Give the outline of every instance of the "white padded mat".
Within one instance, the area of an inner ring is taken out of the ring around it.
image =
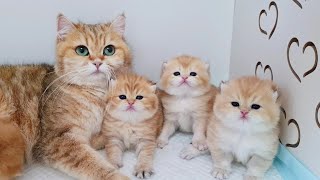
[[[149,179],[152,180],[203,180],[214,179],[210,172],[212,167],[212,163],[210,155],[208,154],[197,157],[191,160],[185,160],[180,158],[179,155],[180,151],[191,142],[191,135],[187,134],[178,133],[170,139],[169,144],[163,149],[158,149],[155,156],[154,167],[155,174]],[[22,177],[18,178],[18,180],[68,180],[73,178],[61,172],[51,168],[39,164],[35,164],[26,168],[24,173]],[[134,166],[136,162],[136,155],[132,152],[126,152],[124,156],[124,167],[120,171],[128,176],[132,179],[137,179],[132,174]],[[244,167],[240,165],[234,165],[232,174],[229,180],[242,180],[242,175],[245,171]],[[281,180],[282,178],[273,166],[268,172],[265,177],[266,180]],[[100,152],[104,157],[104,150]]]

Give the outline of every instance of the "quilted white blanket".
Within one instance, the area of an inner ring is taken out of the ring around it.
[[[180,158],[179,155],[180,151],[191,142],[191,135],[187,134],[178,133],[170,139],[169,145],[168,145],[163,149],[157,149],[155,157],[154,166],[155,174],[149,180],[203,180],[214,179],[210,174],[212,163],[210,155],[208,154],[197,157],[191,160],[185,160]],[[39,164],[35,164],[26,168],[23,176],[17,179],[20,180],[69,180],[74,179],[69,176],[61,172],[51,168]],[[132,179],[137,179],[132,174],[134,166],[136,162],[136,157],[134,152],[126,152],[124,156],[124,167],[120,171],[128,176]],[[245,171],[244,167],[240,165],[233,165],[233,172],[229,180],[242,180],[242,175]],[[268,172],[265,177],[265,179],[270,180],[280,180],[282,179],[277,170],[273,166]],[[105,158],[104,152],[105,151],[101,151],[101,153]]]

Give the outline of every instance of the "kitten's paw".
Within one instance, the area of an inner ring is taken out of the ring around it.
[[[122,167],[123,167],[123,163],[121,161],[111,160],[110,162],[114,167],[118,169]]]
[[[166,140],[158,139],[157,142],[157,147],[162,149],[163,148],[168,144],[168,140]]]
[[[200,154],[199,150],[192,146],[187,146],[189,147],[186,147],[183,149],[182,150],[180,153],[180,157],[183,159],[189,160],[199,155]]]
[[[261,180],[264,178],[261,177],[249,175],[245,175],[243,179],[246,180]]]
[[[202,140],[192,140],[192,145],[196,148],[201,151],[209,149],[208,148],[208,147],[205,139],[200,139]]]
[[[215,179],[220,180],[224,180],[229,178],[231,172],[228,170],[218,168],[214,168],[211,173],[214,177]]]
[[[136,166],[134,173],[134,174],[137,178],[142,179],[150,178],[153,173],[154,173],[152,167],[142,166]]]
[[[110,180],[130,180],[130,178],[126,176],[119,173],[116,173],[109,178],[107,179]]]

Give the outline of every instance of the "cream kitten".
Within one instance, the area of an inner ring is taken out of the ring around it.
[[[101,133],[95,136],[91,139],[91,143],[94,148],[99,149],[105,145],[108,159],[116,168],[122,167],[122,158],[124,150],[130,148],[135,148],[138,158],[134,173],[138,178],[147,178],[151,176],[153,172],[153,157],[156,146],[156,139],[162,127],[163,117],[162,107],[156,93],[156,86],[146,79],[140,76],[132,74],[119,76],[116,81],[112,83],[113,88],[106,99],[107,103],[106,110],[106,114],[103,123]]]
[[[193,132],[194,134],[192,141],[193,146],[200,150],[204,150],[207,149],[206,140],[206,129],[209,116],[212,112],[212,108],[216,92],[216,88],[210,85],[209,65],[197,58],[189,56],[180,56],[163,64],[163,70],[159,84],[160,88],[164,91],[161,94],[161,99],[163,104],[165,119],[164,126],[158,140],[158,145],[161,149],[167,144],[170,136],[178,129],[184,132]]]
[[[278,94],[276,85],[272,81],[266,80],[261,80],[255,77],[243,77],[226,83],[221,84],[221,93],[217,95],[214,107],[214,115],[209,124],[207,134],[207,142],[214,162],[212,174],[216,179],[227,179],[231,171],[231,164],[233,160],[238,161],[247,166],[247,171],[245,175],[245,179],[259,179],[263,177],[265,172],[269,169],[277,152],[279,131],[280,105],[278,101]]]

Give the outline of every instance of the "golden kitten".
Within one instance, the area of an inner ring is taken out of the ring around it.
[[[159,84],[159,88],[163,90],[161,94],[161,100],[163,104],[165,120],[163,129],[158,139],[158,145],[161,149],[167,144],[170,136],[178,129],[185,132],[193,132],[194,134],[192,140],[193,146],[200,150],[204,150],[207,149],[206,140],[206,133],[205,135],[208,120],[211,113],[215,95],[218,89],[210,85],[209,65],[197,58],[190,56],[184,56],[186,55],[174,58],[163,65],[163,70]]]
[[[209,124],[207,135],[208,137],[207,142],[214,162],[212,174],[216,179],[227,179],[231,171],[231,164],[233,160],[239,161],[248,167],[244,178],[250,180],[262,178],[271,165],[277,152],[279,131],[280,107],[278,100],[278,93],[276,85],[272,81],[266,80],[261,80],[255,77],[242,77],[237,79],[221,84],[221,93],[216,97],[216,101],[214,105],[214,115]]]
[[[156,146],[156,139],[162,127],[163,117],[162,106],[156,94],[156,86],[146,79],[140,76],[132,74],[119,76],[112,84],[113,87],[107,98],[106,114],[103,123],[101,133],[93,137],[91,141],[93,146],[98,149],[105,145],[107,156],[110,162],[116,167],[122,167],[122,158],[124,150],[132,147],[135,148],[138,158],[134,174],[139,178],[147,178],[151,176],[153,172],[153,157]]]
[[[46,65],[19,65],[15,66],[0,66],[0,179],[10,179],[21,174],[22,172],[24,163],[28,163],[32,162],[32,149],[39,137],[39,126],[40,122],[39,118],[38,109],[39,101],[44,88],[44,82],[48,74],[53,71],[53,67]]]
[[[128,177],[122,175],[108,162],[102,158],[100,154],[91,147],[89,141],[90,137],[100,131],[104,113],[105,103],[103,99],[110,79],[114,78],[119,70],[128,70],[131,66],[131,54],[123,36],[125,25],[125,15],[120,15],[110,23],[93,25],[80,23],[72,23],[62,15],[58,15],[58,25],[57,54],[55,69],[55,75],[58,77],[49,86],[42,101],[41,112],[42,131],[41,138],[34,150],[36,159],[50,166],[58,169],[78,179],[88,179],[97,180],[106,179],[115,180],[128,179]]]

